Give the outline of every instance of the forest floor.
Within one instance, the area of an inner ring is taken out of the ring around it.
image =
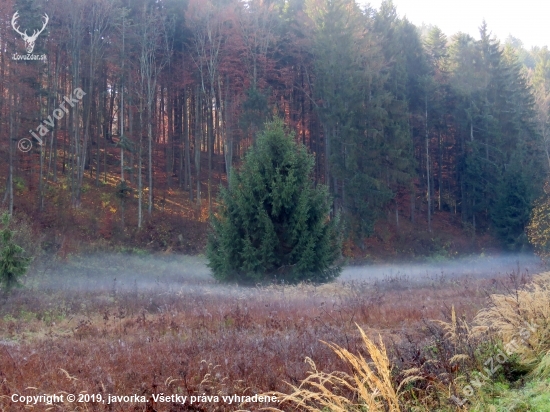
[[[18,153],[15,183],[15,216],[33,226],[34,239],[40,239],[48,253],[56,253],[63,257],[73,253],[96,251],[111,251],[146,250],[150,252],[169,252],[197,255],[204,251],[208,229],[208,218],[211,211],[215,211],[219,185],[224,184],[223,159],[214,155],[209,201],[208,197],[207,158],[203,156],[203,172],[201,176],[201,203],[197,202],[196,183],[193,183],[193,201],[188,191],[179,186],[177,176],[166,177],[163,156],[155,155],[152,215],[148,214],[148,189],[143,191],[143,227],[138,230],[138,199],[136,175],[126,173],[127,182],[133,190],[123,204],[117,194],[117,186],[120,180],[120,150],[113,145],[107,147],[107,153],[100,153],[105,160],[106,172],[101,168],[99,177],[94,170],[86,171],[79,208],[74,208],[70,195],[70,176],[63,172],[60,156],[56,182],[50,180],[45,187],[43,207],[38,207],[38,162],[36,153]],[[461,217],[443,204],[434,208],[430,230],[428,229],[427,205],[418,187],[413,220],[411,216],[411,199],[407,193],[399,193],[395,202],[379,220],[372,235],[362,243],[348,239],[344,244],[344,255],[352,261],[360,263],[392,261],[408,261],[418,259],[445,259],[468,254],[497,253],[501,247],[489,232],[474,233],[470,226],[462,224]],[[6,183],[0,179],[0,188]],[[157,151],[162,152],[163,148],[158,146]],[[0,164],[0,170],[8,166]]]
[[[218,284],[213,281],[203,259],[198,257],[109,254],[55,258],[36,266],[26,280],[26,287],[0,299],[0,410],[27,411],[23,404],[10,401],[12,395],[74,394],[84,402],[57,402],[54,411],[214,411],[257,410],[269,404],[259,402],[243,403],[224,400],[222,396],[250,396],[271,391],[290,392],[289,384],[296,385],[307,376],[309,366],[303,359],[310,357],[320,371],[347,370],[346,366],[324,342],[333,342],[354,353],[365,353],[357,327],[361,327],[377,342],[379,334],[383,337],[397,378],[401,371],[417,367],[435,384],[446,386],[463,372],[450,361],[453,352],[444,329],[437,321],[452,322],[453,308],[458,318],[470,322],[479,309],[486,306],[489,294],[514,291],[528,283],[532,274],[541,270],[538,260],[528,256],[501,258],[482,257],[448,263],[358,266],[346,268],[339,281],[322,286],[306,285],[292,286],[276,285],[252,288]],[[423,410],[457,410],[448,399],[457,387],[430,394]],[[188,396],[187,401],[153,402],[152,394]],[[125,401],[108,404],[108,395],[123,396],[137,395],[144,403]],[[412,403],[418,394],[411,388],[403,397]],[[276,402],[269,405],[288,411],[294,409]],[[48,405],[35,405],[33,410],[47,411]],[[493,402],[506,402],[498,395]]]

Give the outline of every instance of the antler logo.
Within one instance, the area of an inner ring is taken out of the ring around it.
[[[13,16],[11,21],[13,29],[20,35],[25,42],[25,46],[27,53],[31,54],[33,51],[35,46],[35,42],[37,38],[44,30],[48,24],[49,18],[47,14],[44,14],[43,19],[43,25],[42,29],[38,31],[35,29],[31,37],[27,35],[27,29],[25,32],[21,32],[16,24],[17,20],[20,17],[17,10]]]

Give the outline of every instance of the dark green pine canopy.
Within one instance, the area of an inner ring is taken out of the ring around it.
[[[283,281],[289,283],[304,281],[323,282],[333,280],[339,273],[339,268],[332,266],[341,253],[336,228],[336,220],[329,217],[331,203],[326,188],[320,185],[314,187],[311,177],[314,160],[303,145],[297,144],[285,130],[281,119],[266,124],[265,131],[258,136],[256,143],[247,154],[241,169],[231,175],[229,188],[222,189],[220,197],[221,206],[218,214],[212,217],[212,231],[209,237],[207,255],[215,277],[220,280],[253,283],[269,281]]]

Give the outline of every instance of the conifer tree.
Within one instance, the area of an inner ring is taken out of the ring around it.
[[[10,217],[6,212],[1,218],[2,224],[4,227],[0,232],[0,286],[7,292],[20,285],[20,277],[24,275],[28,269],[31,259],[24,256],[25,250],[15,243],[13,239],[14,232],[8,228]]]
[[[312,22],[315,84],[314,95],[324,138],[325,181],[335,199],[334,208],[341,211],[351,235],[358,240],[373,233],[375,222],[394,195],[395,186],[409,181],[412,163],[412,153],[407,124],[406,66],[402,59],[396,64],[389,64],[385,59],[384,49],[391,46],[391,59],[400,54],[394,46],[398,43],[393,36],[390,42],[379,42],[387,33],[375,26],[387,27],[392,34],[398,24],[391,1],[386,7],[388,16],[383,17],[384,22],[377,25],[372,13],[361,13],[359,7],[346,0],[331,1],[325,0],[309,0],[307,4],[307,12]],[[397,87],[391,87],[394,80]]]
[[[537,170],[542,170],[541,157],[538,152],[534,122],[535,116],[532,92],[527,84],[516,54],[511,47],[501,48],[499,42],[491,36],[484,22],[480,29],[480,41],[475,41],[468,35],[456,35],[451,50],[451,85],[456,96],[455,117],[461,151],[457,165],[460,184],[463,221],[470,221],[474,232],[479,229],[487,229],[492,225],[503,242],[509,246],[518,244],[517,239],[525,223],[518,225],[510,221],[510,213],[517,215],[519,220],[524,221],[536,192],[534,184],[525,186],[520,181],[531,182],[536,180]],[[502,182],[516,186],[522,192],[508,196]],[[510,176],[510,170],[521,172],[521,176]],[[517,210],[520,204],[524,205],[522,211]],[[526,200],[518,203],[518,196]],[[505,230],[506,223],[512,226]]]
[[[262,93],[257,87],[253,86],[246,91],[246,99],[243,103],[240,125],[244,131],[248,132],[254,135],[261,131],[266,121],[269,120],[269,108],[267,94]]]
[[[533,191],[526,177],[525,168],[521,165],[519,155],[520,154],[516,154],[506,169],[497,187],[495,204],[492,210],[492,219],[495,230],[498,236],[506,248],[512,250],[520,248],[527,243],[527,238],[525,233],[525,229],[529,221],[532,202],[531,198]]]
[[[304,281],[323,282],[333,280],[339,273],[339,268],[332,266],[340,254],[336,225],[337,219],[329,219],[330,201],[326,188],[322,186],[314,187],[311,178],[314,162],[313,156],[308,154],[305,147],[294,142],[292,138],[285,130],[281,119],[266,123],[265,129],[258,137],[255,144],[246,155],[241,169],[231,174],[229,188],[222,189],[220,197],[221,206],[217,214],[212,217],[212,231],[208,239],[207,255],[213,274],[218,280],[251,283],[270,281],[282,281],[289,283]]]

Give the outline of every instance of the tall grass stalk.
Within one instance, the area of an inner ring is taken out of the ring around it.
[[[368,361],[361,354],[356,355],[333,343],[325,343],[344,361],[351,367],[351,374],[339,371],[328,373],[317,370],[315,363],[312,359],[306,357],[306,361],[310,366],[311,370],[308,377],[303,380],[299,386],[291,385],[293,392],[288,395],[277,393],[282,403],[292,404],[299,409],[313,412],[318,411],[344,412],[355,411],[363,411],[376,412],[380,411],[397,412],[401,411],[399,397],[401,388],[407,384],[422,378],[416,375],[418,369],[413,369],[406,372],[406,378],[395,388],[391,374],[391,367],[384,344],[381,337],[378,345],[369,339],[363,330],[358,326],[366,350],[372,361]],[[268,409],[274,411],[279,411],[279,409]]]
[[[522,364],[532,367],[534,374],[550,376],[550,364],[549,360],[550,346],[550,272],[546,272],[535,277],[533,282],[527,287],[505,294],[497,294],[491,295],[491,303],[489,307],[480,311],[474,320],[479,326],[475,329],[476,333],[489,331],[496,333],[503,339],[505,345],[514,343],[513,352],[517,354]]]

